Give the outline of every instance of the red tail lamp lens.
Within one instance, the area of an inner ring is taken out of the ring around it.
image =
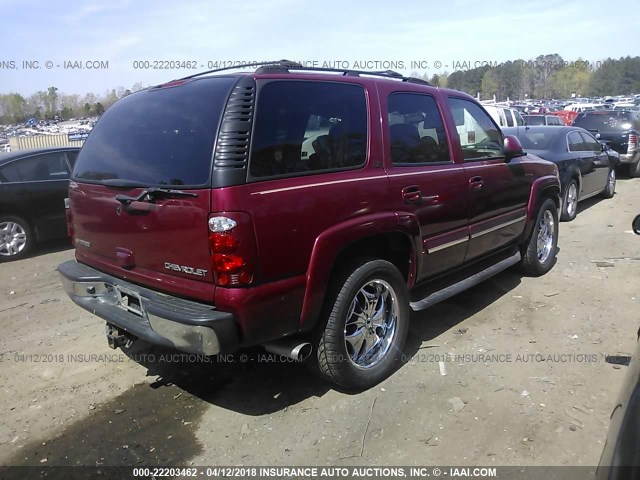
[[[213,263],[215,271],[219,273],[227,273],[234,272],[240,269],[245,263],[243,258],[237,255],[223,254],[213,254]]]
[[[210,241],[211,247],[213,252],[220,253],[233,253],[238,246],[238,240],[229,233],[211,233],[210,236]]]

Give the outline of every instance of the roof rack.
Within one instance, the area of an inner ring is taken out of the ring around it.
[[[232,66],[200,72],[180,79],[178,80],[186,80],[205,75],[218,72],[251,67],[257,67],[256,73],[288,73],[292,70],[328,72],[332,72],[341,73],[345,76],[377,76],[385,78],[396,79],[405,82],[426,85],[432,85],[427,81],[419,78],[411,77],[406,77],[399,73],[391,70],[379,71],[368,71],[318,67],[307,67],[298,62],[283,59],[275,61],[256,62]]]

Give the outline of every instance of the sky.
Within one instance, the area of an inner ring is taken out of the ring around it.
[[[54,86],[66,94],[102,93],[116,87],[129,88],[139,81],[146,87],[212,68],[242,62],[282,59],[301,61],[308,65],[328,65],[375,70],[390,68],[408,74],[414,71],[430,74],[515,59],[531,60],[541,54],[558,54],[568,61],[580,58],[596,64],[605,58],[640,55],[637,31],[640,24],[640,9],[637,0],[619,0],[611,11],[605,11],[602,1],[588,0],[574,1],[540,0],[529,2],[486,0],[461,0],[400,2],[372,0],[366,2],[281,0],[229,2],[187,0],[174,2],[131,0],[46,2],[37,0],[0,0],[4,20],[0,40],[0,93],[16,92],[25,95]],[[194,69],[179,69],[181,62],[190,62]]]

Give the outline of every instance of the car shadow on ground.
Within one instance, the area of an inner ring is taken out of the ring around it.
[[[356,393],[337,388],[312,374],[306,365],[266,352],[260,347],[245,349],[234,354],[211,357],[191,355],[151,345],[138,339],[125,353],[132,359],[147,368],[147,376],[157,377],[150,387],[176,386],[208,403],[243,414],[255,416],[274,413],[301,402],[307,398],[321,396],[331,389],[350,394]],[[422,312],[412,313],[410,328],[403,356],[408,361],[417,353],[421,345],[437,337],[483,309],[513,289],[520,283],[521,275],[517,270],[512,269]]]
[[[32,465],[35,470],[10,470],[4,478],[23,478],[41,476],[43,465],[81,465],[101,468],[105,466],[183,465],[204,450],[197,437],[197,431],[202,417],[211,405],[247,415],[256,416],[281,411],[308,398],[321,396],[334,387],[312,375],[306,367],[298,362],[290,362],[265,352],[260,348],[245,349],[233,355],[214,357],[199,357],[152,345],[140,340],[124,350],[126,355],[147,369],[147,376],[154,377],[152,383],[138,383],[119,395],[97,405],[88,405],[90,413],[85,417],[67,425],[53,437],[45,439],[37,438],[20,448],[4,465]],[[438,305],[412,315],[409,333],[404,353],[408,362],[424,343],[435,339],[510,292],[520,283],[522,275],[512,268]],[[67,470],[47,470],[47,478],[67,478]],[[85,478],[96,478],[92,469]]]
[[[404,350],[404,360],[410,362],[412,357],[422,348],[424,343],[436,339],[445,332],[454,328],[465,320],[481,311],[514,289],[520,284],[523,275],[515,268],[511,268],[485,281],[478,285],[450,298],[423,311],[413,312],[408,335]]]
[[[53,253],[57,253],[62,251],[69,250],[73,249],[73,246],[68,238],[63,239],[58,239],[45,242],[35,245],[32,252],[25,258],[34,258]]]

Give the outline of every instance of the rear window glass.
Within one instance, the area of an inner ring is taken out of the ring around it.
[[[256,112],[250,163],[250,173],[253,178],[280,176],[300,175],[338,169],[358,167],[365,164],[367,141],[367,109],[364,89],[360,85],[326,82],[298,81],[275,81],[263,85],[259,92]]]
[[[628,112],[621,112],[609,111],[605,113],[589,114],[582,114],[575,118],[573,125],[581,127],[590,130],[607,131],[628,130],[633,128],[633,123],[637,123],[637,117]]]
[[[537,125],[545,125],[545,120],[543,116],[539,116],[535,115],[536,116],[530,115],[532,116],[525,116],[523,117],[527,124],[528,125],[532,126]]]
[[[200,186],[210,183],[212,155],[216,133],[223,107],[235,78],[224,77],[193,81],[174,87],[151,89],[126,97],[113,105],[102,117],[86,141],[78,157],[74,170],[73,179],[98,182],[109,179],[118,179],[142,183],[149,186],[171,185]]]
[[[528,130],[519,130],[517,136],[520,141],[523,148],[533,150],[550,150],[557,137],[561,132],[555,129],[536,129],[535,131],[526,129]]]

